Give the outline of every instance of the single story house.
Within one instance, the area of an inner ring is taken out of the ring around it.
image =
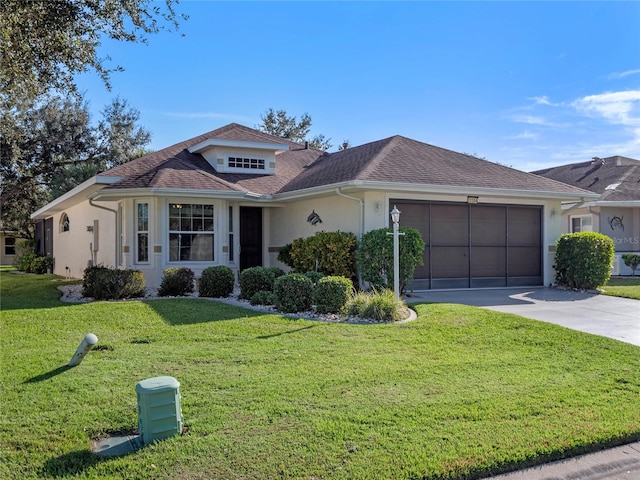
[[[593,231],[602,233],[612,238],[615,244],[615,254],[612,271],[612,275],[632,275],[631,269],[625,265],[621,258],[623,253],[633,253],[640,254],[640,160],[618,156],[603,158],[594,157],[591,161],[564,165],[534,172],[535,174],[581,188],[596,193],[599,197],[578,202],[572,201],[563,201],[562,211],[563,231],[570,233],[585,231]]]
[[[159,286],[164,268],[175,266],[190,267],[198,276],[205,267],[225,264],[237,272],[250,266],[284,266],[276,261],[278,250],[295,239],[313,235],[320,230],[353,232],[357,237],[370,230],[390,226],[389,212],[395,204],[401,212],[400,225],[419,229],[425,241],[424,266],[418,269],[411,289],[466,288],[547,285],[554,283],[553,261],[556,238],[562,233],[561,206],[564,202],[583,202],[598,199],[596,194],[580,188],[400,136],[395,136],[330,154],[237,124],[230,124],[98,174],[32,214],[41,253],[50,252],[55,259],[54,273],[79,278],[90,263],[142,270],[150,288]]]
[[[8,266],[13,265],[16,253],[16,247],[18,242],[23,239],[16,234],[15,232],[7,231],[0,229],[0,266]]]

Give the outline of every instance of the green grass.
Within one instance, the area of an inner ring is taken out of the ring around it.
[[[2,343],[0,449],[0,478],[227,479],[285,478],[366,479],[471,479],[640,439],[640,349],[631,345],[503,313],[452,304],[417,304],[418,320],[402,324],[362,325],[332,324],[267,315],[206,300],[180,299],[70,305],[58,302],[55,277],[0,273]],[[90,452],[91,441],[118,432],[133,432],[137,426],[135,382],[158,375],[173,375],[180,383],[186,433],[119,458],[99,458]],[[97,334],[98,344],[76,368],[65,367],[85,333]]]
[[[606,295],[629,298],[640,300],[640,277],[611,277],[606,286],[602,287],[603,293]]]

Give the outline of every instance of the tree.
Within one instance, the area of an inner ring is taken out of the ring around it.
[[[103,170],[134,158],[150,140],[150,134],[136,124],[140,112],[128,106],[127,102],[117,98],[102,113],[103,117],[97,127],[91,125],[87,103],[79,96],[70,95],[66,97],[45,97],[36,101],[25,98],[18,108],[1,109],[2,119],[0,123],[0,206],[2,210],[3,228],[17,231],[27,239],[31,234],[29,215],[52,199],[62,194]]]
[[[57,0],[53,1],[0,1],[0,40],[1,48],[0,90],[3,103],[12,106],[21,99],[28,98],[32,99],[55,90],[76,93],[74,75],[93,69],[98,73],[109,89],[110,72],[123,70],[118,66],[110,68],[106,65],[110,57],[99,58],[97,50],[103,38],[135,43],[147,43],[149,35],[164,29],[178,28],[178,20],[188,18],[175,12],[174,6],[178,0],[165,0],[164,8],[151,0],[114,0],[106,1],[84,0]]]
[[[266,113],[261,116],[262,124],[256,127],[264,132],[299,143],[309,142],[310,147],[320,150],[328,150],[331,146],[330,139],[321,134],[311,138],[308,138],[312,122],[311,118],[308,113],[303,114],[299,120],[294,116],[289,116],[285,110],[281,110],[275,111],[270,107]]]

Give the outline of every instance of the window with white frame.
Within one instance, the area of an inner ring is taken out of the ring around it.
[[[228,166],[231,168],[243,169],[256,170],[265,170],[265,159],[261,158],[254,158],[232,157],[228,157]]]
[[[136,229],[136,258],[138,263],[145,263],[149,262],[149,203],[141,202],[137,204]]]
[[[228,210],[228,262],[235,262],[235,247],[234,249],[235,244],[233,211],[233,207],[229,205]]]
[[[578,216],[571,216],[571,233],[586,232],[592,232],[593,230],[592,219],[592,215],[582,215]]]
[[[205,204],[191,204],[169,203],[169,262],[186,261],[206,261],[210,262],[214,260],[214,206]]]

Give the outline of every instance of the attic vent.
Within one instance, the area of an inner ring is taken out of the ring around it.
[[[591,165],[594,165],[599,164],[604,165],[606,160],[599,157],[592,157]]]
[[[609,185],[604,189],[607,190],[614,190],[621,184],[619,183],[614,183]]]

